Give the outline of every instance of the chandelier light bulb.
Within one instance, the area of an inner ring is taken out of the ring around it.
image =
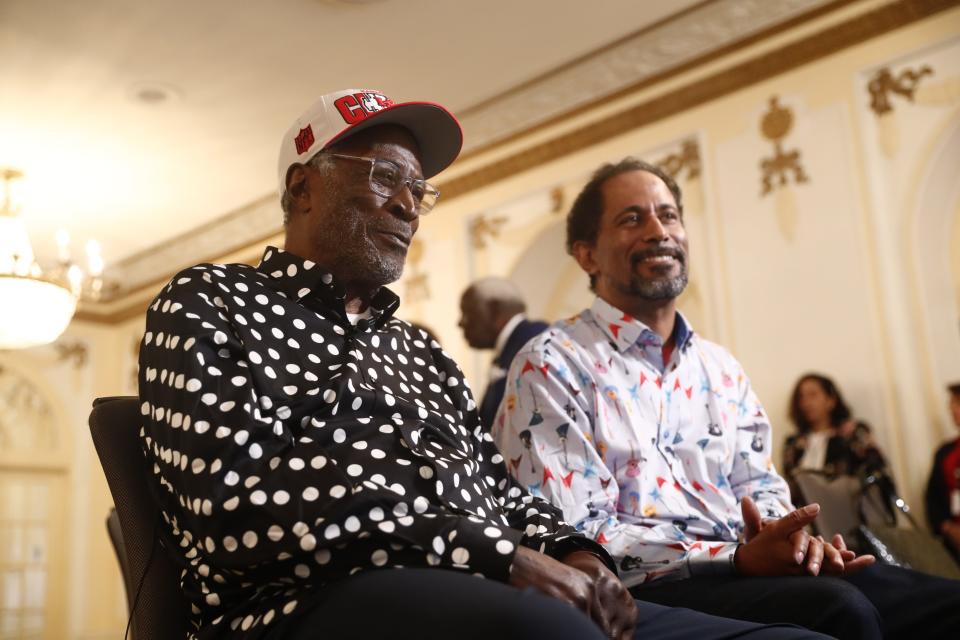
[[[88,266],[87,270],[90,277],[94,278],[98,278],[102,275],[104,267],[104,262],[101,253],[100,244],[95,240],[91,239],[86,242],[86,251]]]
[[[60,266],[46,274],[35,260],[32,246],[17,207],[12,204],[11,182],[22,176],[18,170],[0,168],[0,177],[3,181],[2,207],[0,211],[0,309],[0,349],[17,349],[50,343],[60,336],[71,320],[84,287],[84,272],[79,266],[70,261],[70,234],[63,228],[55,234]],[[100,277],[104,267],[99,245],[91,239],[86,246],[87,259],[92,277],[90,288],[96,298],[99,294],[102,283]]]
[[[70,241],[70,236],[68,230],[60,228],[56,233],[55,236],[58,252],[58,258],[61,264],[66,264],[70,262],[70,251],[69,247]]]

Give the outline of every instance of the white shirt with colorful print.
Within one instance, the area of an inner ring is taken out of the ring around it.
[[[591,307],[573,318],[559,322],[530,342],[518,353],[509,370],[506,395],[494,422],[493,435],[514,474],[534,495],[543,496],[563,508],[565,519],[604,545],[615,559],[628,586],[658,580],[732,571],[733,556],[743,529],[739,499],[750,494],[765,517],[780,517],[792,510],[787,484],[774,468],[771,457],[771,426],[739,363],[724,348],[698,337],[678,312],[672,350],[665,350],[662,338],[640,322],[598,298]]]

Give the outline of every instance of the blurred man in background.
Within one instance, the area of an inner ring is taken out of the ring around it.
[[[493,349],[495,355],[490,370],[488,385],[479,409],[481,421],[485,429],[489,430],[504,395],[506,373],[515,355],[525,343],[546,329],[548,324],[541,321],[531,321],[525,317],[526,305],[521,293],[514,283],[504,278],[488,277],[474,282],[463,292],[460,303],[461,315],[459,324],[470,347],[479,350]]]

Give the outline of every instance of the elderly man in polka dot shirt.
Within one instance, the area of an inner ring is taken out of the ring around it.
[[[286,236],[284,249],[267,247],[259,266],[204,264],[179,272],[150,305],[140,357],[143,450],[151,464],[153,487],[165,520],[161,535],[182,572],[181,586],[192,607],[193,638],[488,638],[625,638],[642,629],[690,624],[716,630],[716,619],[753,633],[756,626],[650,605],[638,629],[636,606],[603,548],[560,521],[560,512],[513,481],[489,435],[481,429],[474,400],[457,365],[425,334],[393,316],[400,303],[385,285],[400,277],[411,237],[440,194],[426,180],[454,161],[463,140],[458,122],[445,109],[432,103],[395,103],[377,91],[347,90],[324,96],[293,124],[281,143],[279,178]]]

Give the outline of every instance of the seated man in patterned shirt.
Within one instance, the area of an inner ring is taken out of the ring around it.
[[[394,103],[379,92],[348,90],[324,96],[295,123],[282,140],[278,175],[286,236],[284,250],[268,246],[259,266],[204,264],[179,272],[150,305],[140,356],[140,391],[144,421],[142,439],[164,520],[160,536],[182,570],[181,587],[192,604],[194,638],[482,638],[491,637],[556,638],[630,637],[638,610],[603,548],[563,523],[558,510],[512,481],[489,435],[481,430],[474,400],[457,365],[426,334],[393,317],[399,298],[384,286],[400,276],[412,236],[439,194],[426,180],[453,162],[463,140],[459,124],[443,107],[430,103]],[[646,604],[640,631],[686,625],[730,633],[767,634],[766,628]]]
[[[534,495],[546,497],[563,509],[565,519],[608,549],[636,598],[759,622],[789,622],[842,638],[874,638],[915,633],[920,627],[950,638],[960,626],[959,584],[888,566],[873,566],[872,556],[855,557],[838,535],[830,542],[808,536],[803,529],[819,512],[816,504],[794,512],[786,484],[770,462],[770,424],[739,363],[726,350],[697,336],[676,308],[676,299],[686,286],[688,251],[680,189],[667,173],[644,162],[629,158],[600,168],[578,196],[567,219],[567,248],[589,277],[597,298],[590,309],[555,325],[520,349],[507,376],[508,393],[495,421],[493,434],[514,475]],[[813,580],[792,576],[827,576]]]

